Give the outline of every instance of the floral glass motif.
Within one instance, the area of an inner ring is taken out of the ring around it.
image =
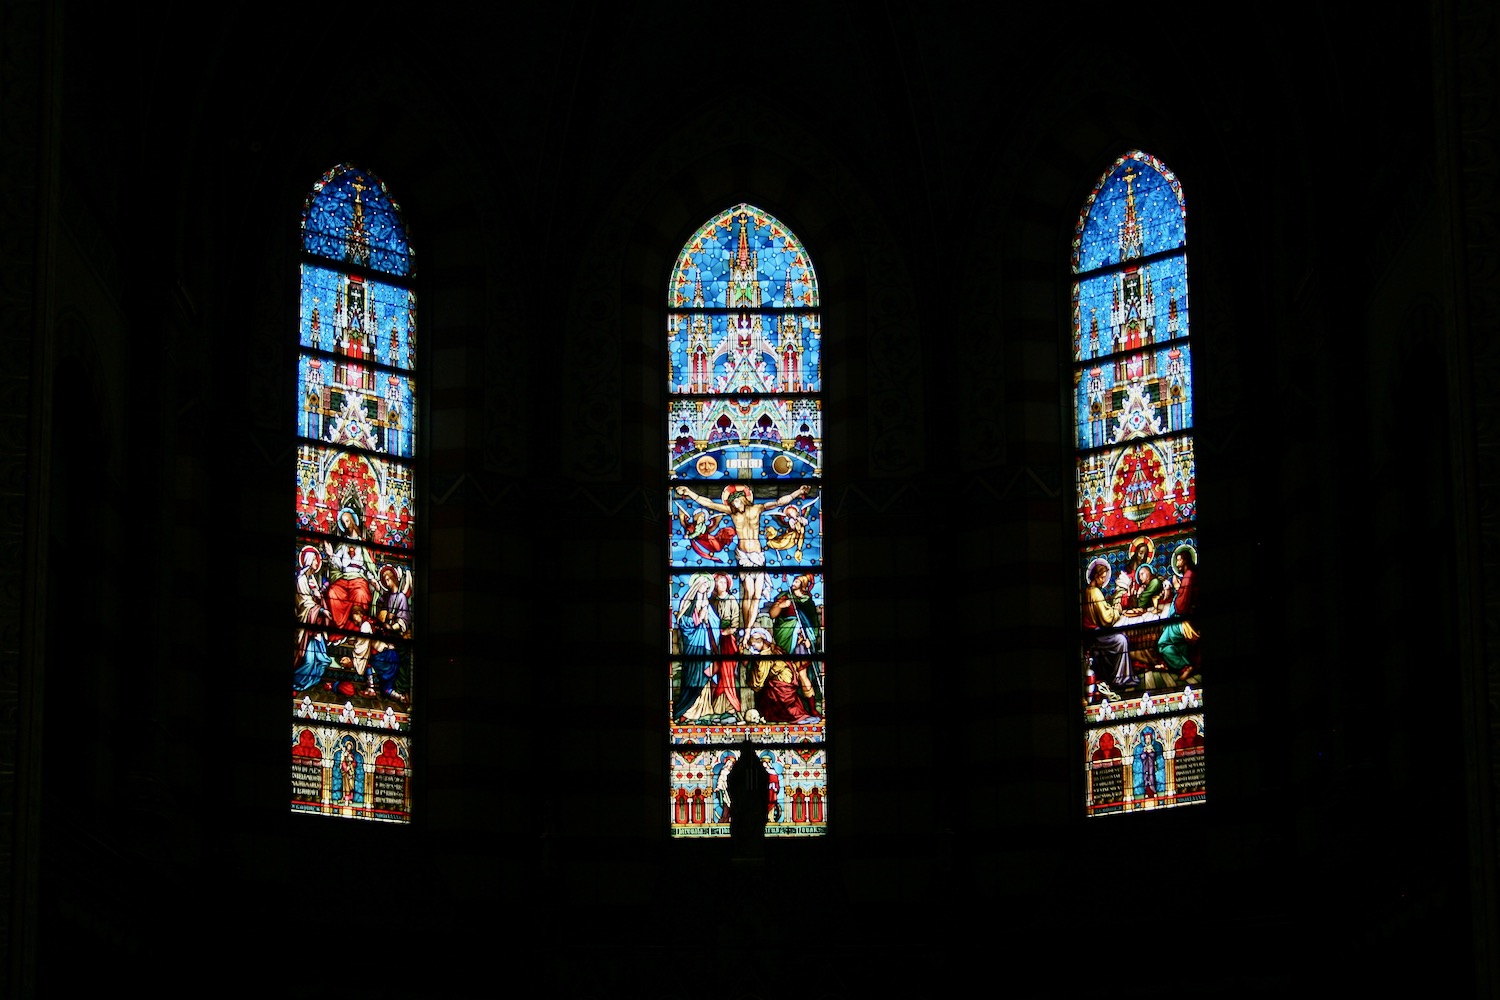
[[[1203,681],[1199,632],[1196,627],[1198,554],[1192,351],[1188,319],[1185,205],[1180,181],[1159,159],[1135,150],[1117,159],[1091,192],[1077,222],[1073,244],[1072,337],[1080,610],[1078,652],[1083,694],[1086,808],[1090,816],[1181,806],[1205,801]]]
[[[354,166],[338,165],[322,177],[306,200],[302,220],[301,306],[297,338],[295,540],[288,566],[296,582],[291,736],[292,812],[407,823],[411,815],[411,695],[417,611],[414,602],[414,536],[418,515],[414,486],[418,386],[415,376],[416,297],[412,254],[398,208],[379,178]]]
[[[669,588],[663,700],[670,740],[669,825],[674,837],[728,836],[732,808],[765,810],[767,837],[817,836],[827,832],[822,474],[821,339],[817,279],[806,250],[787,227],[762,210],[742,203],[717,215],[692,235],[676,260],[667,295],[668,410],[665,429],[668,476]],[[730,803],[730,777],[747,743],[770,780],[766,803]]]

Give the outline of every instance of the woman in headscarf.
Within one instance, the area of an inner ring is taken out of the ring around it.
[[[714,658],[718,652],[720,620],[711,597],[715,585],[710,574],[696,574],[690,578],[677,610],[675,621],[681,642],[681,684],[672,711],[672,718],[680,723],[701,720],[714,713],[714,683],[719,667]]]

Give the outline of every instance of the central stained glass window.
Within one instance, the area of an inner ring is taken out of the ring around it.
[[[412,642],[419,614],[413,603],[417,389],[415,260],[399,210],[378,177],[342,164],[325,173],[308,195],[302,216],[296,414],[295,544],[287,565],[295,581],[295,647],[292,685],[291,808],[296,812],[403,823],[410,819]]]
[[[1188,303],[1185,203],[1179,178],[1156,157],[1134,150],[1117,159],[1098,181],[1079,215],[1073,243],[1072,339],[1080,621],[1079,658],[1084,687],[1086,809],[1091,816],[1176,807],[1206,801],[1204,687],[1197,623],[1199,589],[1193,366]]]
[[[818,285],[807,251],[787,227],[763,210],[743,203],[718,214],[697,231],[678,254],[667,293],[669,373],[666,437],[670,547],[665,705],[670,735],[670,827],[674,836],[729,836],[731,810],[764,811],[767,837],[821,836],[827,827],[826,687],[823,554],[821,352]],[[731,802],[731,773],[746,763],[741,754],[752,754],[770,778],[766,802]]]

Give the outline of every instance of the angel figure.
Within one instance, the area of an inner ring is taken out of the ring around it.
[[[412,588],[411,570],[394,564],[386,564],[380,567],[379,578],[383,593],[377,600],[376,621],[370,632],[371,669],[367,677],[372,689],[366,691],[367,696],[381,695],[403,704],[409,703],[410,677],[400,650],[380,636],[395,639],[409,638],[411,629],[410,603]],[[378,691],[373,688],[378,683]]]
[[[792,549],[794,562],[801,563],[803,546],[810,519],[809,514],[819,498],[814,498],[799,508],[795,503],[787,504],[774,515],[784,521],[784,526],[779,528],[774,523],[766,525],[764,529],[767,548],[784,551]]]
[[[721,513],[709,519],[706,511],[700,508],[691,514],[678,503],[676,517],[690,546],[705,560],[719,562],[717,553],[736,538],[736,528],[732,525],[721,525],[724,519]]]

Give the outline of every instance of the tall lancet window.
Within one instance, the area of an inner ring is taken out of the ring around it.
[[[1136,150],[1118,158],[1090,193],[1076,225],[1072,253],[1072,319],[1081,671],[1084,687],[1086,801],[1089,815],[1175,807],[1205,800],[1204,685],[1195,615],[1199,594],[1193,395],[1183,191],[1177,177],[1157,158]]]
[[[378,177],[358,168],[342,164],[325,173],[306,199],[301,221],[300,304],[296,406],[295,544],[287,553],[287,570],[295,579],[296,609],[291,726],[291,809],[296,812],[397,822],[410,821],[412,647],[419,611],[413,604],[417,407],[415,262],[399,209]]]
[[[827,825],[823,508],[820,485],[823,468],[819,303],[816,278],[807,251],[787,227],[762,210],[742,203],[713,217],[692,236],[677,258],[667,293],[669,373],[666,437],[670,547],[663,706],[670,738],[669,825],[674,836],[728,836],[731,809],[765,813],[767,837],[821,836]],[[730,779],[744,752],[752,752],[769,777],[767,802],[730,802]]]

